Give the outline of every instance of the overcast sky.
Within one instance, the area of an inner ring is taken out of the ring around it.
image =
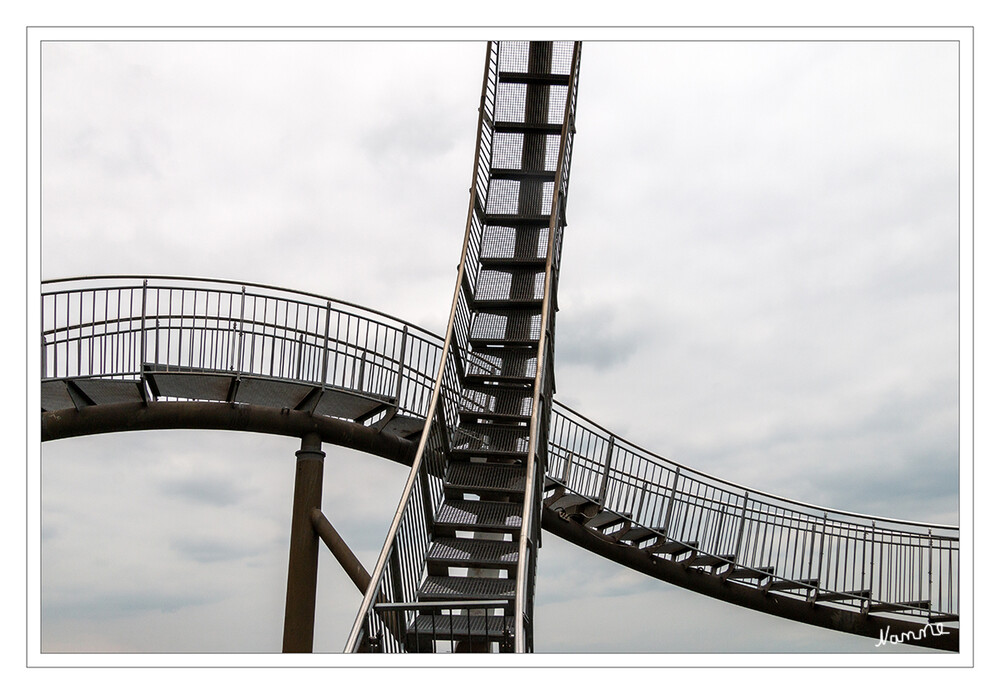
[[[584,44],[556,336],[557,399],[635,443],[712,475],[807,502],[878,515],[944,523],[958,523],[958,45],[946,42],[618,43]],[[148,273],[230,278],[316,292],[381,310],[442,333],[446,320],[465,225],[484,53],[483,43],[47,43],[42,53],[42,277]],[[42,446],[42,647],[47,651],[275,652],[280,650],[295,440],[259,435],[199,432],[106,434]],[[873,652],[875,642],[773,618],[692,594],[617,566],[546,534],[539,564],[535,641],[538,652]],[[403,466],[328,446],[323,510],[371,570],[408,469]],[[341,651],[361,596],[325,552],[320,567],[316,651]]]

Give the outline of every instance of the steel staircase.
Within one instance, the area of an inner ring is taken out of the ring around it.
[[[532,650],[532,608],[552,394],[554,390],[552,355],[559,262],[572,143],[580,44],[568,42],[493,42],[488,47],[480,114],[476,163],[465,242],[443,355],[416,461],[348,643],[348,650],[386,652],[523,652]]]

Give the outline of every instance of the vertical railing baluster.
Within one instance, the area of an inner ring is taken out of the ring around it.
[[[137,366],[137,370],[141,377],[145,360],[146,350],[146,317],[147,291],[148,279],[143,279],[141,310],[140,337],[140,352]]]
[[[236,371],[238,375],[243,372],[243,351],[244,329],[244,316],[246,293],[246,287],[241,285],[241,300],[240,311],[239,334],[236,362]]]
[[[322,368],[320,383],[325,387],[327,378],[329,358],[329,353],[328,349],[329,343],[329,335],[331,312],[331,301],[326,301],[326,309],[324,335],[323,349]]]
[[[733,553],[735,562],[739,562],[739,556],[744,530],[747,509],[749,493],[747,490],[744,495],[741,516],[737,534],[737,537]]]
[[[608,444],[600,488],[597,499],[597,502],[602,505],[604,504],[610,473],[613,451],[615,444],[615,438],[612,434],[608,440]]]

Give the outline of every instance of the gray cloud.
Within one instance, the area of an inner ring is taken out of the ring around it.
[[[957,414],[957,192],[954,46],[931,43],[594,43],[585,47],[556,336],[558,398],[634,442],[712,474],[809,502],[883,515],[954,521]],[[178,273],[259,281],[341,297],[443,330],[465,218],[482,62],[482,44],[66,44],[46,44],[43,59],[43,272],[46,277],[113,272]],[[43,637],[46,644],[98,644],[96,650],[279,650],[295,440],[235,435],[148,433],[49,443],[43,449]],[[756,615],[669,588],[546,537],[540,560],[536,644],[539,651],[868,650],[869,643]],[[332,448],[327,457],[324,511],[366,565],[372,568],[405,480],[405,467]],[[317,650],[341,649],[359,598],[332,559],[323,555]],[[60,613],[87,623],[75,632]]]
[[[151,611],[169,613],[183,609],[207,604],[216,600],[201,593],[188,593],[134,590],[121,592],[94,594],[44,601],[42,607],[43,620],[68,620],[91,619],[107,620],[131,616],[135,614]]]
[[[266,547],[259,545],[240,544],[234,542],[232,538],[181,538],[172,543],[171,548],[179,554],[184,559],[201,563],[226,562],[257,557],[265,551]]]
[[[246,497],[248,492],[237,483],[228,479],[214,479],[194,477],[166,480],[159,483],[159,489],[166,494],[181,497],[188,500],[213,506],[228,506],[238,503]]]

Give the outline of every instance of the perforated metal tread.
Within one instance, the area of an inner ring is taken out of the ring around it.
[[[491,383],[514,386],[524,386],[533,385],[537,368],[537,349],[504,350],[487,348],[478,348],[470,352],[465,363],[464,381],[478,390]]]
[[[428,563],[443,566],[509,569],[516,567],[518,554],[518,544],[510,541],[461,538],[438,538],[429,549],[427,559]]]
[[[533,170],[506,168],[492,168],[490,172],[491,176],[494,180],[518,180],[539,179],[545,181],[554,181],[556,174],[555,169],[539,169]]]
[[[439,576],[428,576],[418,590],[417,596],[418,600],[488,599],[513,597],[516,583],[515,579]]]
[[[519,534],[522,523],[521,512],[523,507],[519,503],[464,500],[445,500],[439,509],[434,525],[439,529],[448,530],[491,531]]]
[[[527,458],[530,428],[525,426],[510,426],[495,424],[467,424],[456,430],[452,451],[452,455],[458,459],[467,460],[472,457],[499,455],[505,457]]]
[[[445,488],[460,492],[487,492],[515,494],[523,494],[527,475],[523,466],[496,464],[455,462],[450,465],[446,475]]]
[[[494,641],[505,640],[513,636],[516,618],[500,616],[483,616],[478,610],[471,613],[448,615],[418,615],[408,630],[408,634],[432,638],[436,636],[444,640],[465,636],[483,638]]]
[[[499,83],[518,83],[544,85],[556,85],[569,86],[569,74],[536,73],[501,71],[497,74]]]
[[[658,537],[662,537],[662,533],[655,530],[643,527],[631,527],[618,537],[619,541],[624,542],[638,544]]]
[[[510,121],[497,121],[494,125],[494,129],[496,133],[548,134],[560,135],[562,131],[562,124],[544,124],[540,123],[532,124],[526,124],[522,122]]]

